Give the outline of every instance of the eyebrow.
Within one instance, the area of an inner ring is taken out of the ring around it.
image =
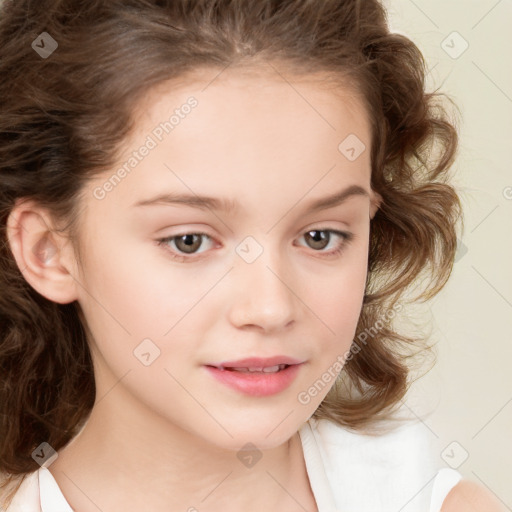
[[[142,200],[134,204],[135,207],[161,204],[176,205],[183,205],[208,210],[222,211],[226,213],[232,213],[239,210],[240,204],[236,201],[229,199],[195,195],[171,193],[164,193],[149,199]],[[363,196],[370,197],[369,191],[358,185],[352,185],[334,194],[322,198],[316,199],[306,204],[304,209],[309,212],[314,212],[334,207],[343,203],[352,196]]]

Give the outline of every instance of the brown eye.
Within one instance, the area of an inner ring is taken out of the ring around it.
[[[192,254],[198,249],[199,249],[202,243],[202,235],[198,234],[187,234],[174,237],[176,247],[182,252],[188,254]]]
[[[312,229],[304,233],[302,236],[305,240],[308,247],[318,254],[318,256],[327,257],[337,257],[342,253],[354,238],[354,234],[349,232],[340,231],[335,229],[325,228],[320,229]]]
[[[308,243],[314,249],[318,249],[320,250],[325,248],[328,244],[330,240],[330,231],[315,230],[311,230],[304,235],[305,238]]]
[[[167,251],[175,258],[185,258],[187,255],[202,254],[208,247],[204,250],[197,252],[203,246],[204,239],[207,239],[211,244],[214,240],[205,233],[198,232],[196,233],[184,233],[167,237],[157,240],[158,245],[164,246]]]

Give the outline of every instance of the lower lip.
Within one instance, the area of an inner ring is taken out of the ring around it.
[[[247,395],[254,396],[268,396],[276,394],[284,390],[289,387],[296,376],[302,363],[289,366],[283,370],[273,373],[266,373],[260,372],[246,373],[235,371],[225,370],[221,370],[215,367],[206,366],[206,369],[217,379],[232,388]]]

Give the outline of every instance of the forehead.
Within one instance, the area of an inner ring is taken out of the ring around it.
[[[291,130],[294,116],[310,116],[322,121],[334,131],[340,128],[340,122],[357,120],[361,132],[370,129],[369,117],[364,98],[353,80],[341,75],[325,71],[299,72],[275,63],[265,62],[221,69],[215,68],[200,68],[187,73],[175,79],[160,83],[147,92],[133,111],[134,117],[139,120],[152,112],[165,110],[169,103],[177,103],[193,94],[201,103],[201,111],[221,109],[224,114],[233,114],[235,110],[229,106],[239,104],[250,110],[251,105],[262,107],[262,103],[272,105],[271,109],[261,110],[261,114],[271,113],[273,117],[285,115],[289,118]],[[245,121],[256,122],[257,118],[252,117]],[[287,108],[293,108],[294,112],[286,112]]]
[[[170,191],[214,196],[237,197],[248,205],[273,194],[298,198],[314,187],[320,187],[319,194],[339,190],[343,184],[369,185],[370,173],[369,149],[371,136],[368,116],[358,92],[325,74],[296,75],[268,66],[263,69],[205,69],[159,85],[147,93],[134,110],[135,129],[124,145],[117,167],[127,163],[135,151],[152,139],[151,150],[122,181],[109,196],[109,201],[131,204],[156,194]],[[347,139],[361,143],[356,151],[366,148],[356,160],[351,160],[339,149]],[[196,104],[193,108],[182,108],[189,103],[192,97]],[[108,179],[109,173],[104,173],[99,181]]]

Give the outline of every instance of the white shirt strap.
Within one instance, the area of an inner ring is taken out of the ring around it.
[[[443,502],[450,491],[462,478],[461,474],[455,470],[450,468],[441,468],[438,472],[434,481],[430,508],[430,512],[440,512]]]

